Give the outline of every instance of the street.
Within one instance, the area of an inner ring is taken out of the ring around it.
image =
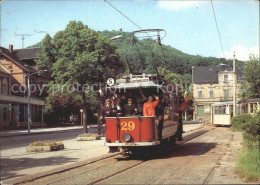
[[[43,174],[41,177],[24,184],[91,184],[95,183],[106,184],[113,184],[117,183],[130,184],[196,184],[236,183],[237,184],[242,183],[239,177],[234,172],[234,165],[236,153],[240,150],[241,146],[242,137],[240,132],[231,132],[228,128],[222,127],[212,128],[214,127],[204,127],[204,128],[192,131],[185,135],[183,142],[178,142],[175,148],[154,158],[150,159],[142,159],[125,157],[119,154],[95,161],[83,163],[77,167],[68,169],[69,170],[64,169],[60,172],[55,172]],[[71,162],[69,159],[63,159]]]
[[[71,139],[77,137],[78,135],[83,133],[82,129],[78,129],[76,130],[71,130],[60,132],[48,133],[33,135],[29,135],[14,137],[1,137],[0,141],[1,145],[1,150],[3,150],[21,147],[25,147],[29,145],[31,143],[35,141],[42,140],[40,141],[51,140],[61,141]]]

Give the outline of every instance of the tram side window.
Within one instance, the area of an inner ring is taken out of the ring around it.
[[[175,110],[176,102],[175,97],[171,95],[170,95],[166,97],[167,107],[166,109],[165,107],[165,113],[174,113],[175,112],[174,108]]]
[[[242,104],[241,114],[242,113],[248,113],[248,104]]]
[[[226,114],[227,113],[226,110],[226,106],[216,106],[214,109],[214,113],[217,114]]]
[[[254,113],[254,112],[257,108],[257,103],[251,103],[250,106],[250,113]]]

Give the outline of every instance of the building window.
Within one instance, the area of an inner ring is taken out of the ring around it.
[[[3,106],[1,107],[0,105],[0,113],[1,117],[0,115],[0,121],[6,122],[7,120],[8,122],[8,108]]]
[[[198,98],[202,98],[202,91],[200,91],[202,90],[198,91]]]
[[[212,100],[214,97],[214,92],[215,91],[211,90],[209,92],[209,96]]]
[[[224,75],[224,83],[227,83],[228,81],[228,75]]]
[[[7,69],[9,69],[12,73],[13,69],[11,65],[7,67],[9,68]]]
[[[229,92],[226,88],[226,90],[224,90],[224,98],[228,98],[229,96]]]
[[[3,78],[2,87],[2,94],[4,95],[8,95],[8,82],[6,78],[4,80]]]

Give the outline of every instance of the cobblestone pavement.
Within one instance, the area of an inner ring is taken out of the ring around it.
[[[55,169],[55,168],[68,166],[74,163],[91,159],[92,158],[104,155],[108,153],[108,147],[104,147],[105,138],[102,136],[101,140],[91,141],[76,141],[76,138],[61,141],[65,144],[65,149],[60,151],[40,153],[30,153],[26,152],[26,147],[21,147],[1,150],[1,181],[15,178],[42,172]],[[64,130],[64,128],[43,129],[33,130],[33,132],[39,133]],[[184,125],[184,131],[187,132],[201,127],[201,125],[191,125]],[[8,134],[13,137],[14,136],[21,133],[20,131],[10,131],[1,134],[8,136]],[[89,132],[97,132],[96,128],[90,127]],[[75,129],[79,127],[74,127],[71,129]],[[25,131],[22,133],[26,133]]]
[[[191,133],[202,133],[203,134],[181,145],[177,146],[177,148],[168,154],[157,158],[141,162],[137,160],[126,159],[122,157],[117,157],[100,161],[74,169],[67,171],[65,169],[64,173],[59,173],[34,181],[28,184],[87,184],[93,182],[97,182],[101,184],[152,184],[226,184],[230,183],[235,184],[240,184],[242,183],[240,179],[234,172],[234,161],[236,153],[241,149],[241,145],[242,137],[240,132],[232,132],[227,128],[208,128],[208,130],[213,129],[206,133],[199,130],[192,131]],[[125,171],[126,166],[135,166]],[[95,181],[95,179],[101,179],[101,181]],[[189,133],[183,134],[188,137]]]
[[[65,166],[81,161],[89,159],[106,154],[108,151],[108,147],[103,146],[104,140],[104,136],[101,140],[97,140],[93,142],[76,141],[76,139],[72,139],[63,141],[65,148],[64,150],[50,152],[38,153],[30,153],[26,152],[26,148],[22,147],[13,149],[3,150],[1,152],[1,180],[11,179],[12,178],[27,175],[52,169],[59,167]]]
[[[241,133],[234,133],[228,130],[228,128],[216,128],[211,131],[204,134],[186,143],[166,157],[158,159],[151,160],[137,167],[103,181],[99,184],[127,183],[136,184],[231,184],[244,184],[234,172],[234,162],[236,153],[241,149],[241,144],[242,138]]]

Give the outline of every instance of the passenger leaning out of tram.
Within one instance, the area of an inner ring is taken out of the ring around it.
[[[144,102],[143,109],[143,115],[146,116],[156,116],[155,112],[155,108],[159,103],[159,97],[154,95],[155,96],[150,96],[149,97],[147,102],[145,104]],[[157,100],[153,101],[153,97]]]
[[[158,137],[161,142],[162,139],[162,132],[164,120],[164,110],[167,105],[166,100],[165,102],[165,98],[161,98],[160,102],[156,108],[156,114],[158,118],[159,122],[158,123]]]
[[[134,106],[132,98],[128,98],[128,100],[127,104],[124,105],[124,110],[125,116],[131,116],[136,114],[137,113],[137,109],[135,105]]]
[[[179,111],[180,118],[178,119],[180,119],[180,123],[178,127],[178,130],[177,139],[180,141],[184,140],[182,138],[183,129],[182,114],[186,107],[188,103],[189,99],[187,95],[187,94],[186,90],[184,94],[185,98],[183,97],[180,98],[179,107],[178,106],[174,106],[174,111],[177,112]],[[175,103],[176,105],[177,101],[175,98]]]

